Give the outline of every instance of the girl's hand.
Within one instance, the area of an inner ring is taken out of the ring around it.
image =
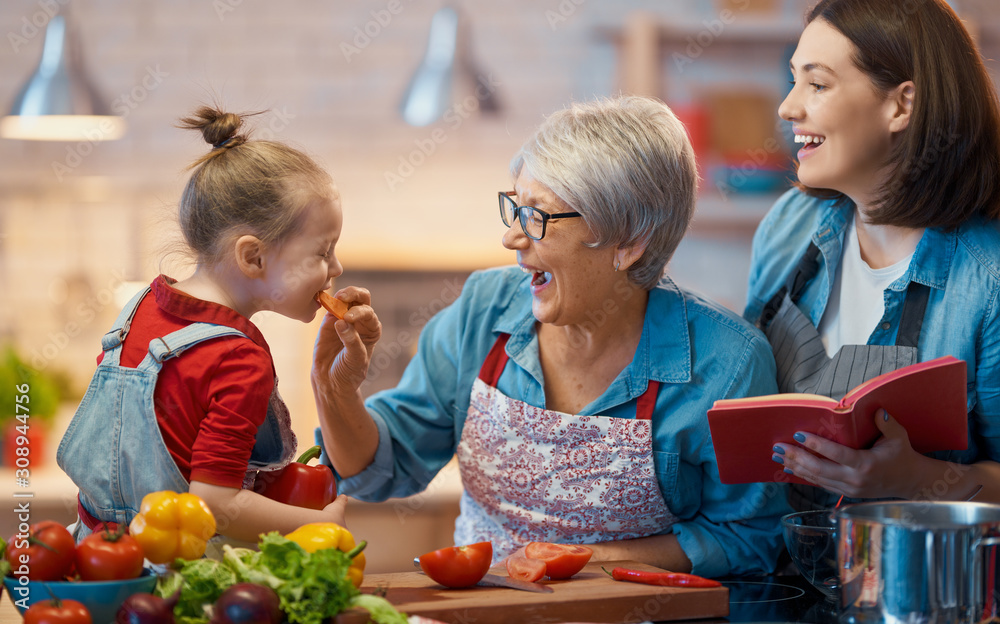
[[[853,498],[876,498],[895,497],[911,499],[919,492],[929,462],[945,466],[945,462],[937,462],[913,450],[904,428],[882,409],[875,414],[876,425],[882,434],[870,450],[855,450],[814,434],[800,432],[795,434],[796,440],[809,451],[793,445],[776,444],[772,459],[784,465],[786,471],[829,491]]]
[[[366,378],[374,347],[381,335],[381,325],[371,305],[371,296],[368,290],[356,287],[348,287],[339,291],[334,295],[351,305],[341,321],[328,312],[324,318],[314,348],[313,378],[315,383],[355,392]]]
[[[327,522],[332,522],[337,524],[346,529],[347,527],[345,517],[346,508],[348,499],[346,495],[341,494],[332,502],[323,508],[322,513],[327,516]]]

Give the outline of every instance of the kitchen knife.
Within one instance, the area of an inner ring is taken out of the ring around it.
[[[497,587],[504,587],[518,590],[541,593],[553,593],[553,587],[539,583],[520,580],[505,576],[491,574],[487,574],[476,584],[480,586]]]
[[[478,586],[493,587],[503,587],[517,590],[541,593],[552,593],[554,588],[538,583],[514,579],[508,576],[497,575],[487,573],[477,584]],[[419,558],[414,558],[413,562],[415,567],[420,569]]]

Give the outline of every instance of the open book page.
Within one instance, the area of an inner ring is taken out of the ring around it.
[[[782,394],[757,396],[717,400],[713,406],[713,410],[744,407],[752,405],[761,406],[771,405],[775,406],[786,405],[814,405],[829,409],[838,407],[838,401],[821,395],[805,393],[784,393]]]

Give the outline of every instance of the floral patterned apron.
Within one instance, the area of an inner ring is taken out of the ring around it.
[[[676,520],[661,495],[653,463],[651,418],[659,384],[651,380],[645,393],[638,398],[636,419],[568,414],[536,407],[506,396],[495,388],[508,358],[504,347],[510,335],[502,334],[491,349],[473,386],[468,414],[456,453],[464,487],[455,534],[455,544],[492,541],[496,562],[530,541],[585,543],[631,539],[665,532]]]

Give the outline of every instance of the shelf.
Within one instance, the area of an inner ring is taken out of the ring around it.
[[[679,44],[695,44],[705,48],[715,43],[744,45],[749,44],[771,44],[784,45],[796,42],[803,29],[801,22],[793,22],[770,18],[755,17],[738,18],[727,24],[718,19],[706,20],[699,22],[674,22],[660,23],[656,17],[642,14],[630,17],[623,27],[598,27],[596,31],[598,38],[618,44],[624,43],[632,32],[650,30],[656,34],[660,45],[665,47]]]

